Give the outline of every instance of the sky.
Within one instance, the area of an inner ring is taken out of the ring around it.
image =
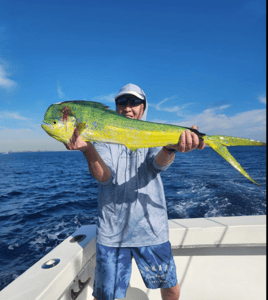
[[[41,127],[45,112],[51,104],[68,100],[84,100],[100,102],[115,110],[114,97],[122,86],[128,83],[136,84],[143,89],[149,102],[147,121],[189,126],[197,125],[200,131],[207,134],[228,135],[266,141],[266,4],[264,0],[251,1],[183,0],[126,1],[120,0],[49,0],[45,1],[25,0],[0,1],[0,152],[13,151],[61,151],[66,150],[64,145],[48,136]]]

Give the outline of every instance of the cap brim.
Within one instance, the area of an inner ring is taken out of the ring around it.
[[[116,95],[115,100],[119,97],[123,95],[129,95],[129,94],[133,95],[142,100],[145,100],[145,98],[141,95],[138,93],[134,91],[126,91],[128,92],[118,93],[120,94]]]

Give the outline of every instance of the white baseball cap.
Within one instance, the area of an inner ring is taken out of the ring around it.
[[[144,92],[141,88],[136,85],[130,83],[124,86],[120,89],[118,94],[115,96],[115,100],[119,97],[123,95],[130,94],[131,94],[142,100],[146,100],[146,96]]]

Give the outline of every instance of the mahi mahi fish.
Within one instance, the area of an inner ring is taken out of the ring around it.
[[[80,135],[83,140],[89,142],[97,142],[121,144],[136,152],[137,148],[147,148],[171,145],[178,143],[181,133],[188,129],[198,135],[199,139],[203,139],[205,143],[211,147],[225,159],[237,170],[254,183],[258,185],[246,172],[229,152],[225,146],[264,146],[265,143],[248,139],[236,137],[214,135],[210,136],[191,128],[167,124],[156,123],[128,118],[110,109],[106,106],[97,102],[75,100],[73,101],[67,101],[51,105],[46,111],[42,127],[50,136],[66,144],[69,142],[75,128],[77,128]]]

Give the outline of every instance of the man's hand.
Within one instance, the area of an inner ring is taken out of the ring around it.
[[[64,144],[67,149],[70,150],[79,150],[83,152],[87,150],[90,143],[84,141],[79,134],[78,130],[79,129],[75,128],[72,137],[70,139],[68,144]]]
[[[191,130],[186,130],[184,133],[183,131],[180,137],[179,143],[175,145],[169,145],[165,147],[168,149],[174,149],[182,153],[188,152],[193,150],[196,149],[202,150],[205,146],[205,142],[203,140],[199,140],[199,138],[195,133],[190,131]],[[193,126],[190,128],[197,129],[199,128],[197,126]]]
[[[64,144],[68,150],[78,150],[82,151],[88,163],[89,170],[93,177],[94,177],[99,181],[105,181],[109,179],[111,175],[111,172],[98,153],[92,143],[88,142],[85,142],[80,136],[77,128],[75,128],[72,136],[70,139],[68,144]]]

